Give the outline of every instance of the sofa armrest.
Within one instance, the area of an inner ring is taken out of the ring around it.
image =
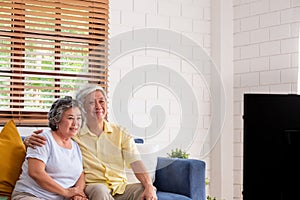
[[[205,177],[206,165],[204,161],[193,159],[168,158],[164,157],[158,157],[158,160],[156,169],[155,180],[154,184],[158,191],[168,192],[173,193],[181,194],[189,197],[194,200],[206,200],[205,183]]]

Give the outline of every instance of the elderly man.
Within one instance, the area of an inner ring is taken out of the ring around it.
[[[109,122],[105,120],[107,113],[107,100],[106,95],[103,89],[97,85],[87,85],[79,90],[76,95],[76,99],[82,103],[86,113],[86,123],[79,133],[72,138],[79,144],[82,153],[86,184],[87,185],[85,191],[90,200],[105,200],[140,200],[157,199],[156,192],[156,188],[153,186],[152,181],[141,159],[133,138],[129,135],[125,129],[118,125]],[[44,142],[44,138],[40,137],[37,132],[25,139],[25,145],[29,146],[42,145]],[[128,184],[126,180],[125,167],[131,167],[140,183]]]

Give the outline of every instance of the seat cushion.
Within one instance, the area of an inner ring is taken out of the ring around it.
[[[1,131],[0,136],[0,156],[1,160],[0,181],[0,196],[10,196],[10,195],[21,172],[21,167],[23,162],[25,158],[26,150],[15,124],[13,120],[9,120],[5,125]]]
[[[183,195],[172,193],[167,192],[157,191],[157,194],[158,200],[190,200],[192,199]]]

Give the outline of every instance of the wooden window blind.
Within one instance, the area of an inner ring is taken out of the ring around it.
[[[18,125],[27,126],[48,126],[47,114],[53,101],[58,98],[67,95],[72,95],[77,88],[87,83],[96,83],[102,86],[107,90],[108,74],[107,64],[108,62],[108,47],[107,43],[108,35],[108,0],[69,0],[65,1],[49,0],[0,0],[0,124],[4,124],[9,119],[13,118]]]

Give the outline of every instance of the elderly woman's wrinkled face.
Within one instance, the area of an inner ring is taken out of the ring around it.
[[[58,130],[56,130],[60,132],[67,137],[71,137],[77,134],[79,131],[81,127],[82,121],[82,115],[80,109],[77,107],[73,107],[68,109],[63,113],[62,118],[58,125]]]
[[[92,119],[93,120],[101,121],[101,120],[105,119],[107,112],[107,105],[106,100],[101,91],[97,91],[90,93],[86,98],[84,104],[85,112],[86,110],[87,123],[90,123]]]

